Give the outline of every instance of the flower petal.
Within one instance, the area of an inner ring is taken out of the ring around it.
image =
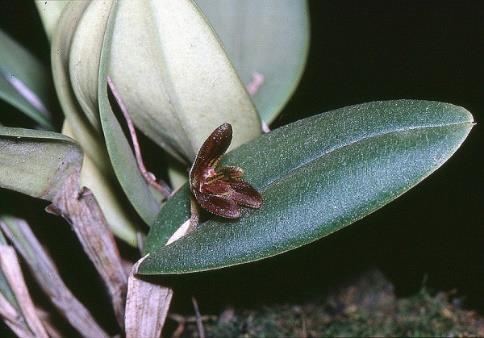
[[[228,182],[223,180],[217,180],[209,184],[202,184],[201,187],[201,193],[205,193],[218,196],[220,197],[227,196],[229,197],[234,191],[231,187],[231,183]]]
[[[231,199],[235,201],[238,204],[249,207],[254,208],[259,208],[262,204],[262,197],[259,192],[249,184],[245,182],[241,181],[230,182],[230,185],[234,191],[231,195]]]
[[[191,171],[195,174],[201,169],[209,166],[213,167],[221,156],[223,155],[230,145],[232,138],[232,126],[228,123],[224,123],[215,129],[211,134],[205,141],[199,150]]]
[[[197,193],[195,196],[197,200],[201,207],[213,214],[223,217],[233,219],[240,217],[240,209],[233,199],[229,198],[222,197],[214,195],[204,194]]]

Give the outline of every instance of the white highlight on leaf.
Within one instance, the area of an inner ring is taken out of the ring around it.
[[[185,235],[190,231],[191,226],[191,219],[188,219],[181,225],[169,239],[166,244],[167,245],[171,244]]]
[[[7,80],[16,91],[24,98],[36,109],[40,112],[47,117],[51,115],[38,96],[24,83],[19,79],[12,74],[5,76]]]

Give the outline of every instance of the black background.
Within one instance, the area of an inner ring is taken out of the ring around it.
[[[370,267],[379,267],[393,283],[399,296],[405,296],[417,292],[424,284],[435,290],[456,290],[468,308],[484,311],[484,241],[483,218],[484,194],[483,135],[481,123],[484,118],[484,8],[479,2],[451,1],[390,1],[356,2],[312,0],[310,4],[311,18],[311,46],[306,70],[297,91],[272,127],[276,127],[295,120],[343,106],[377,100],[407,98],[443,101],[463,106],[474,114],[477,124],[460,150],[438,171],[414,189],[378,212],[327,238],[290,253],[257,263],[225,270],[177,278],[167,281],[176,287],[175,311],[191,311],[190,295],[197,295],[203,313],[217,313],[224,305],[251,306],[265,303],[295,301],[324,294],[333,287]],[[52,217],[33,212],[40,223],[36,230],[59,262],[66,280],[84,302],[91,305],[103,303],[92,310],[96,316],[111,316],[102,310],[107,303],[93,269],[82,255],[74,237],[66,225]],[[32,1],[0,0],[0,27],[22,42],[48,66],[48,44]],[[4,202],[23,200],[30,210],[42,209],[45,204],[2,191]],[[3,103],[2,114],[18,125],[27,122]]]

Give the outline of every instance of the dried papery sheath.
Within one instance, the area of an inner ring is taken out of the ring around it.
[[[259,208],[262,203],[262,197],[252,186],[242,180],[243,171],[240,167],[232,166],[217,168],[221,157],[229,147],[232,139],[232,126],[228,123],[224,123],[213,131],[201,147],[190,171],[190,188],[194,196],[201,207],[214,214],[223,217],[232,219],[240,217],[240,206],[255,208]]]
[[[110,231],[103,214],[95,197],[88,188],[84,188],[79,192],[79,173],[74,173],[63,182],[62,190],[60,189],[47,210],[63,217],[70,223],[80,242],[84,250],[95,267],[106,286],[110,295],[116,318],[121,328],[124,324],[124,310],[127,282],[127,275],[122,262],[114,237]]]
[[[134,265],[128,279],[128,286],[125,317],[126,338],[149,337],[160,337],[166,319],[173,294],[173,290],[170,289],[136,276],[136,274],[139,264],[147,257],[143,257]]]
[[[15,250],[11,247],[7,245],[0,245],[0,267],[8,283],[12,290],[20,310],[21,314],[25,320],[25,325],[19,317],[20,313],[16,312],[4,297],[0,297],[0,314],[12,330],[22,338],[38,337],[39,338],[49,338],[38,316],[26,285]]]

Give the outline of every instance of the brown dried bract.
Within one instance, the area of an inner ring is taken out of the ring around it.
[[[243,172],[241,168],[233,166],[217,168],[221,157],[229,147],[232,139],[232,126],[228,123],[224,123],[213,131],[201,147],[190,171],[190,187],[194,196],[201,207],[216,215],[227,218],[234,219],[240,217],[240,206],[255,208],[259,208],[262,204],[262,197],[252,186],[242,180]]]

